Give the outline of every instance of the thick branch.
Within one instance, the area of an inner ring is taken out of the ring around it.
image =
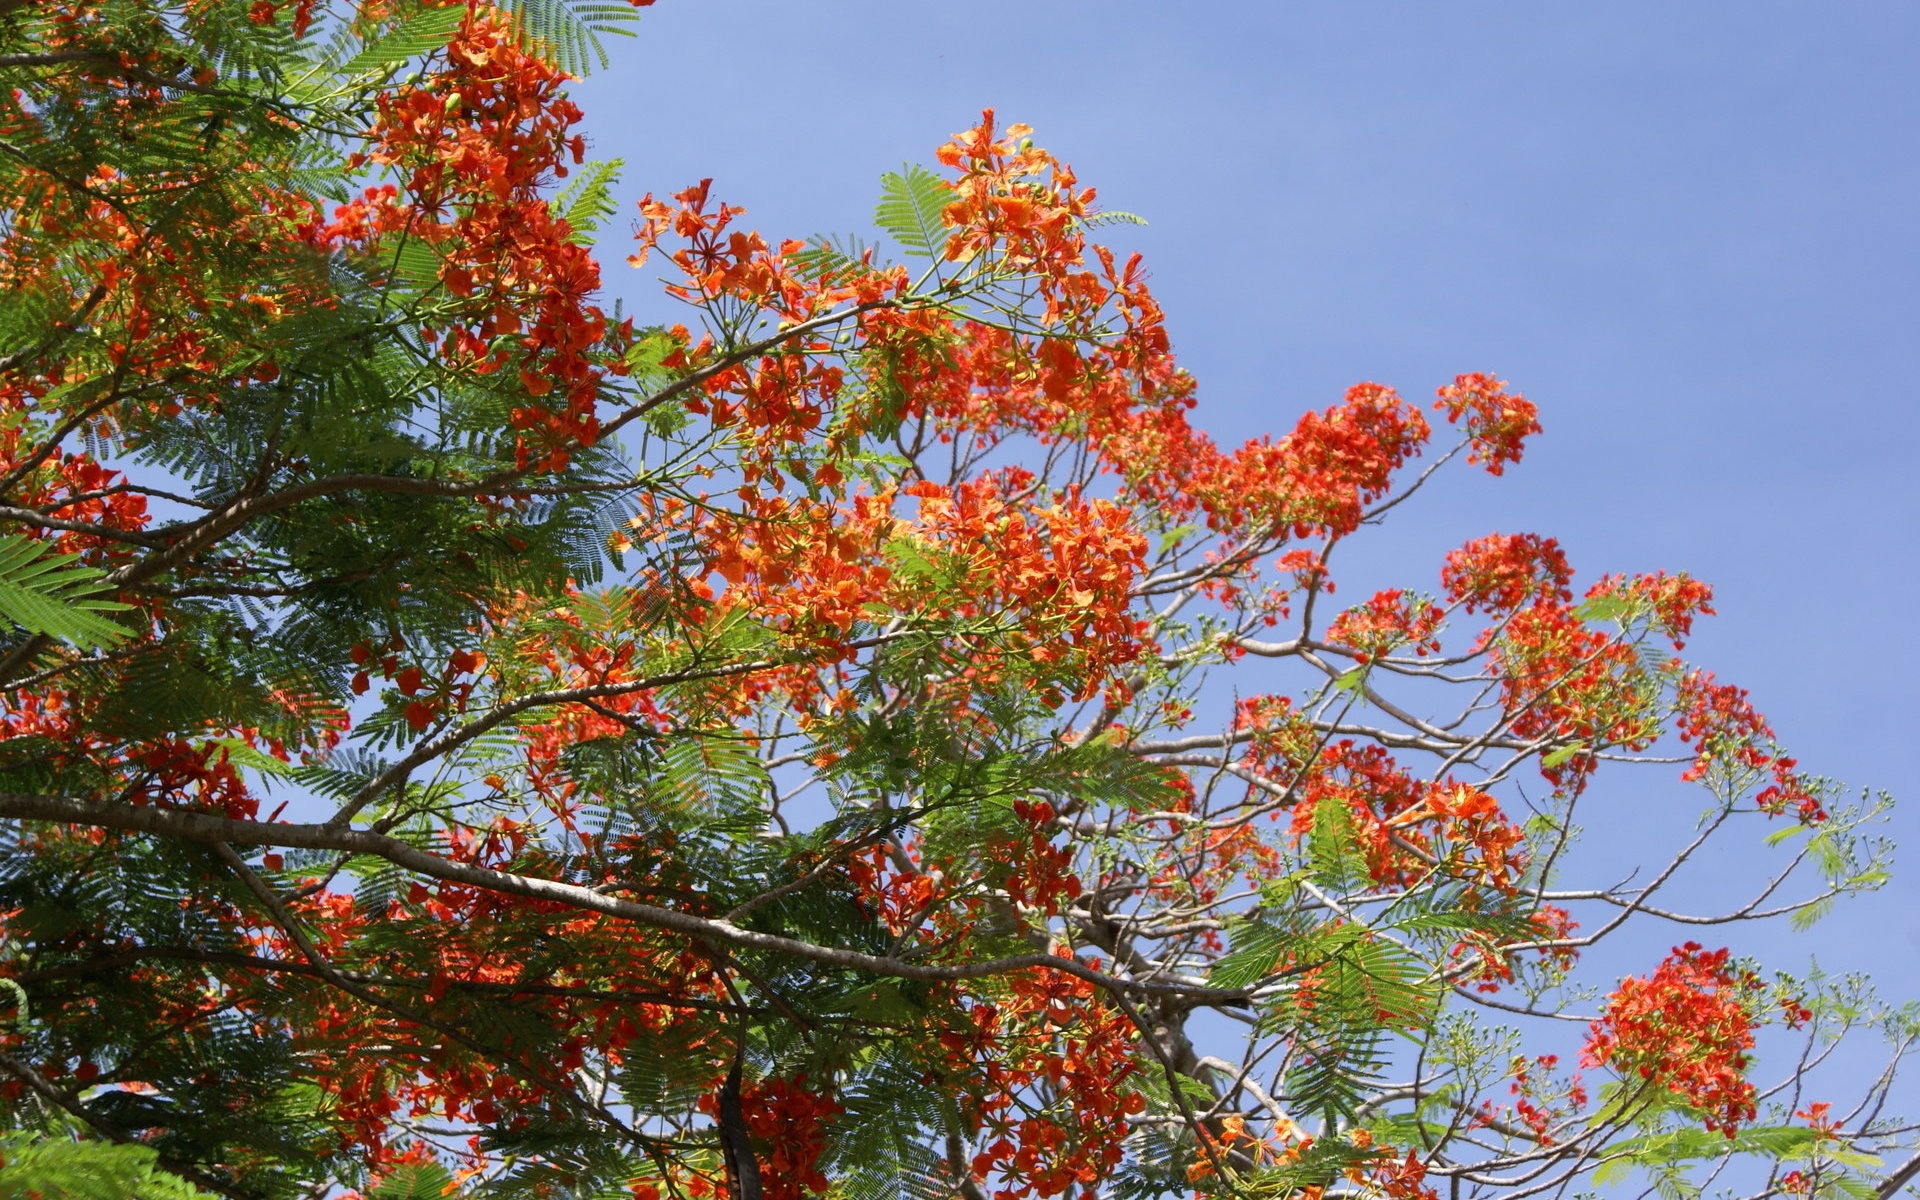
[[[1198,1004],[1245,1004],[1247,993],[1184,983],[1158,983],[1117,978],[1070,958],[1038,953],[948,965],[932,965],[812,943],[734,926],[730,922],[606,896],[584,887],[454,861],[389,837],[357,829],[336,829],[310,824],[272,824],[228,818],[203,812],[146,807],[68,797],[0,794],[0,819],[47,821],[152,834],[210,845],[219,843],[329,850],[376,857],[425,876],[595,912],[712,943],[790,956],[831,966],[897,978],[943,981],[983,978],[1036,969],[1061,971],[1116,994],[1133,993],[1180,997]]]

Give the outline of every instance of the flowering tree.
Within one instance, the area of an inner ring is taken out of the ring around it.
[[[0,1043],[0,1194],[737,1197],[1524,1196],[1649,1183],[1677,1196],[1713,1180],[1754,1194],[1891,1195],[1913,1174],[1909,1130],[1885,1106],[1916,1019],[1878,1011],[1856,982],[1782,977],[1699,942],[1719,924],[1804,918],[1884,879],[1873,805],[1846,806],[1783,753],[1745,693],[1677,657],[1711,591],[1685,574],[1606,575],[1583,586],[1551,537],[1489,533],[1368,598],[1337,594],[1337,550],[1447,467],[1503,472],[1539,430],[1534,406],[1490,374],[1459,375],[1429,408],[1365,383],[1281,435],[1223,451],[1188,423],[1194,399],[1140,265],[1095,243],[1104,214],[1066,165],[991,115],[881,186],[885,251],[752,234],[705,183],[638,204],[632,258],[689,307],[686,325],[644,329],[607,307],[592,246],[619,164],[590,164],[563,86],[628,14],[624,5],[0,0],[0,212],[0,829],[0,980],[13,1008]],[[1701,784],[1701,824],[1623,883],[1583,881],[1576,815],[1635,763]],[[1735,841],[1759,868],[1730,907],[1695,915],[1668,898],[1709,838]],[[1828,1091],[1818,1068],[1850,1028],[1889,1034],[1887,1065]],[[1580,958],[1604,938],[1641,965],[1611,981]]]

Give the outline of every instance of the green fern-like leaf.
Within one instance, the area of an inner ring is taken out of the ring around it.
[[[1215,963],[1209,975],[1209,986],[1220,988],[1243,988],[1254,984],[1272,972],[1286,944],[1286,935],[1283,931],[1263,921],[1251,920],[1235,929],[1232,940],[1232,950]]]
[[[0,1200],[40,1200],[57,1196],[63,1200],[199,1200],[208,1195],[182,1180],[155,1167],[156,1152],[147,1146],[71,1140],[57,1137],[38,1138],[11,1133],[0,1139]]]
[[[808,241],[804,248],[789,255],[787,259],[803,277],[809,280],[835,282],[857,276],[867,269],[866,257],[872,250],[858,237],[817,235]]]
[[[1389,1033],[1412,1031],[1430,1021],[1441,1000],[1440,981],[1419,958],[1399,944],[1360,926],[1344,925],[1303,931],[1294,945],[1297,959],[1312,970],[1301,990],[1277,997],[1268,1019],[1287,1031],[1295,1043],[1295,1061],[1286,1078],[1287,1098],[1300,1110],[1324,1114],[1332,1124],[1350,1120],[1369,1091],[1376,1087],[1387,1060],[1382,1044]]]
[[[1352,811],[1344,802],[1325,802],[1314,806],[1307,843],[1310,873],[1321,886],[1338,891],[1361,885],[1368,879],[1368,867]]]
[[[417,55],[428,53],[444,47],[469,14],[463,6],[423,8],[405,20],[396,28],[380,33],[366,43],[360,51],[338,69],[340,74],[350,77],[383,71]]]
[[[1082,227],[1093,228],[1121,224],[1145,226],[1150,223],[1144,218],[1134,213],[1122,210],[1107,210],[1090,214],[1079,222]]]
[[[578,245],[589,245],[599,224],[618,210],[611,194],[611,185],[616,179],[624,161],[615,159],[611,161],[586,163],[581,174],[556,197],[553,206],[570,227],[569,240]]]
[[[838,1191],[849,1200],[941,1200],[953,1194],[950,1185],[944,1182],[944,1165],[930,1149],[908,1139],[897,1126],[889,1126],[892,1135],[883,1144],[872,1147],[870,1153],[849,1161],[838,1177]]]
[[[614,0],[510,0],[504,7],[514,19],[520,34],[532,50],[570,74],[583,75],[608,63],[602,36],[630,36],[638,14],[631,4]]]
[[[924,167],[908,164],[899,171],[882,175],[882,195],[875,211],[875,223],[895,239],[904,251],[917,257],[938,258],[943,255],[947,238],[943,214],[945,206],[953,200],[952,189],[945,180]]]
[[[1541,928],[1522,916],[1497,912],[1478,912],[1458,908],[1408,913],[1392,921],[1387,928],[1408,933],[1441,933],[1452,935],[1467,932],[1486,933],[1502,940],[1513,941],[1525,940],[1542,935]],[[1443,902],[1452,901],[1452,893],[1442,893],[1439,899]]]
[[[379,1184],[369,1191],[367,1200],[439,1200],[448,1194],[453,1182],[450,1173],[442,1165],[435,1164],[407,1164],[385,1175]]]
[[[126,610],[130,606],[102,598],[104,572],[80,563],[77,555],[52,553],[41,543],[19,534],[0,534],[0,618],[12,627],[70,642],[84,649],[102,648],[124,641],[132,632],[102,614]]]

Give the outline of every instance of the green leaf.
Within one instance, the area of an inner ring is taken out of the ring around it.
[[[1599,596],[1587,600],[1575,608],[1574,615],[1585,621],[1603,621],[1616,620],[1625,614],[1629,608],[1628,601],[1616,596]]]
[[[1341,964],[1351,972],[1350,984],[1364,1000],[1364,1007],[1355,1014],[1364,1021],[1384,1023],[1406,1033],[1425,1026],[1437,1011],[1441,997],[1441,980],[1422,960],[1391,939],[1380,937],[1359,938],[1342,954]]]
[[[1803,932],[1810,928],[1829,914],[1834,907],[1834,897],[1828,895],[1794,912],[1789,919],[1790,926],[1796,931]]]
[[[10,1134],[0,1137],[0,1200],[201,1200],[208,1194],[156,1167],[156,1152],[149,1146]]]
[[[1313,809],[1307,840],[1308,868],[1312,878],[1322,886],[1343,890],[1368,878],[1368,867],[1352,811],[1346,801],[1335,798],[1316,804]]]
[[[1198,523],[1187,523],[1169,529],[1162,534],[1159,546],[1159,552],[1164,555],[1175,547],[1203,531],[1204,526]]]
[[[929,548],[910,536],[890,538],[882,550],[891,569],[903,578],[941,589],[951,588],[964,578],[966,561],[958,556],[942,554],[937,556],[928,552]]]
[[[355,76],[383,70],[418,55],[429,53],[444,47],[467,18],[469,12],[463,5],[425,8],[405,20],[396,28],[380,33],[339,69],[342,75]]]
[[[856,277],[869,269],[864,258],[871,250],[857,237],[832,237],[817,234],[801,249],[787,256],[787,260],[805,278],[811,281],[839,281]]]
[[[1208,986],[1225,989],[1238,989],[1251,986],[1272,973],[1286,944],[1286,937],[1283,931],[1256,918],[1238,926],[1232,935],[1232,950],[1215,962],[1208,976]]]
[[[1445,931],[1450,932],[1469,931],[1493,933],[1504,939],[1517,940],[1538,936],[1543,930],[1524,917],[1501,913],[1471,912],[1462,910],[1418,913],[1394,920],[1387,928],[1408,932]]]
[[[601,222],[618,210],[610,188],[623,164],[623,160],[614,159],[609,161],[588,163],[582,169],[582,174],[568,185],[555,199],[552,207],[570,225],[569,241],[577,245],[590,245]]]
[[[1595,1168],[1592,1178],[1594,1183],[1604,1187],[1608,1187],[1626,1180],[1640,1165],[1631,1157],[1621,1157],[1604,1161]]]
[[[516,28],[532,50],[572,75],[585,75],[595,66],[604,67],[608,61],[601,35],[631,36],[639,13],[624,0],[509,0],[502,6],[515,18]]]
[[[429,291],[438,286],[443,261],[440,255],[430,243],[410,237],[397,240],[388,264],[395,277],[421,292]],[[413,447],[407,446],[406,450],[410,453]]]
[[[237,766],[251,769],[265,776],[276,778],[291,778],[297,769],[290,764],[261,751],[243,739],[236,737],[217,737],[208,740],[225,751],[230,762]]]
[[[367,1193],[368,1200],[442,1200],[452,1186],[452,1177],[445,1167],[437,1163],[425,1164],[406,1164],[385,1175],[379,1184]]]
[[[0,534],[0,618],[13,627],[69,642],[88,650],[114,645],[131,636],[131,631],[101,614],[128,610],[128,605],[99,597],[105,589],[105,572],[81,563],[77,554],[50,553],[44,544],[22,535]]]
[[[875,210],[875,223],[892,236],[902,249],[914,256],[937,259],[943,255],[947,239],[946,228],[942,213],[954,197],[950,185],[942,178],[924,167],[908,164],[896,173],[882,175],[882,196]]]
[[[1557,748],[1549,752],[1542,757],[1541,764],[1543,768],[1552,769],[1562,765],[1579,755],[1587,752],[1588,748],[1584,743],[1575,743]]]
[[[1879,1200],[1880,1193],[1872,1183],[1852,1176],[1840,1176],[1829,1181],[1830,1185],[1846,1193],[1857,1200]]]
[[[1134,213],[1122,210],[1104,210],[1090,215],[1078,222],[1083,228],[1092,228],[1120,224],[1139,226],[1146,226],[1150,223],[1144,218]]]
[[[1611,1150],[1625,1156],[1608,1166],[1612,1176],[1618,1176],[1635,1167],[1651,1168],[1707,1159],[1717,1159],[1731,1151],[1780,1159],[1792,1158],[1804,1153],[1816,1140],[1817,1134],[1811,1128],[1788,1126],[1763,1126],[1741,1129],[1731,1140],[1725,1135],[1691,1127],[1666,1130],[1616,1143]],[[1596,1182],[1607,1182],[1596,1174]]]
[[[626,362],[636,375],[643,378],[665,374],[664,360],[680,345],[666,330],[654,329],[637,338],[629,347],[626,356]]]

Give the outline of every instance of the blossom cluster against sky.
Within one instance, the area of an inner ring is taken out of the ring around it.
[[[1109,206],[1145,215],[1149,227],[1115,230],[1115,241],[1145,253],[1183,362],[1201,381],[1199,420],[1224,443],[1284,428],[1363,378],[1424,395],[1462,370],[1495,370],[1539,403],[1547,433],[1502,481],[1469,476],[1396,513],[1392,527],[1356,538],[1380,584],[1429,585],[1445,549],[1495,529],[1556,535],[1587,582],[1603,571],[1686,570],[1715,584],[1721,615],[1698,629],[1688,651],[1752,693],[1806,769],[1906,796],[1892,835],[1920,849],[1920,793],[1912,760],[1920,641],[1909,628],[1920,581],[1920,408],[1912,398],[1920,363],[1920,140],[1920,8],[1908,3],[1630,0],[1609,5],[1387,2],[1360,5],[1244,0],[1197,5],[1031,0],[938,4],[915,0],[660,0],[606,70],[578,87],[593,157],[626,159],[622,194],[668,193],[704,177],[770,236],[866,233],[880,173],[917,160],[991,104],[1073,165]],[[1871,969],[1890,996],[1920,996],[1920,857],[1879,897],[1844,908],[1775,960]],[[603,252],[613,289],[658,318],[647,280],[626,275],[612,243]],[[1588,814],[1590,834],[1630,857],[1633,821],[1611,830]]]

